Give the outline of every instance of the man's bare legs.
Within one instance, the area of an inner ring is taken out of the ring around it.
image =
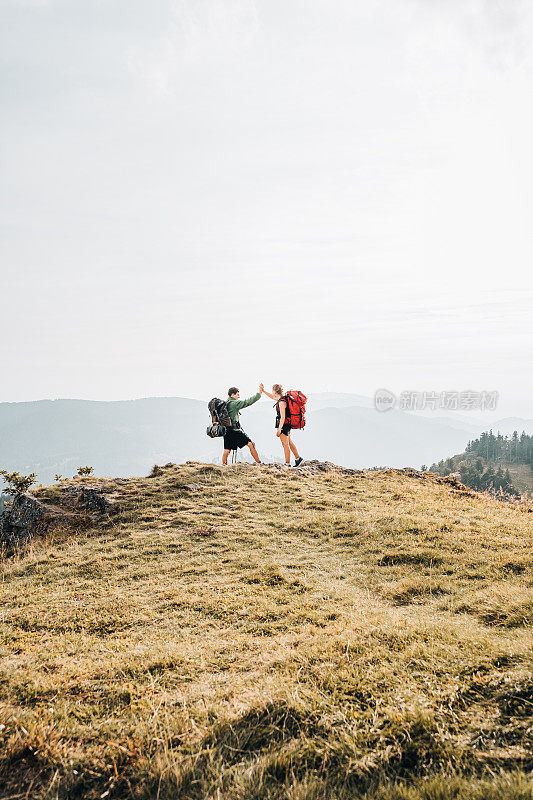
[[[260,463],[260,459],[254,443],[250,442],[248,445],[252,456],[256,462],[256,463]],[[232,450],[226,449],[223,451],[222,464],[226,467],[228,464],[228,457],[231,451]]]
[[[256,449],[255,447],[255,443],[249,441],[248,446],[249,448],[252,456],[256,462],[256,463],[260,463],[260,459]]]

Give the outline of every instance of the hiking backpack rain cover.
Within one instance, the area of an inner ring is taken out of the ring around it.
[[[212,398],[208,404],[208,409],[211,415],[212,424],[207,427],[206,432],[207,436],[214,438],[224,436],[228,427],[232,427],[232,423],[229,416],[226,402],[218,398]]]
[[[286,412],[286,420],[290,425],[291,429],[303,429],[306,423],[305,416],[306,395],[298,390],[290,390],[285,395],[283,399],[285,399],[287,407]]]

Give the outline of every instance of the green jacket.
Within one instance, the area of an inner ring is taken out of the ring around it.
[[[238,400],[228,397],[226,402],[228,413],[234,427],[239,427],[240,424],[239,419],[239,412],[240,410],[253,404],[259,400],[261,396],[261,392],[258,392],[250,398],[243,400]]]

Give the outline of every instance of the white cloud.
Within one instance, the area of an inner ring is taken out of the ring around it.
[[[149,7],[140,0],[80,3],[51,4],[49,14],[34,14],[11,6],[1,30],[8,67],[7,120],[0,133],[4,158],[2,197],[4,290],[11,300],[0,316],[2,337],[18,330],[18,353],[3,352],[3,372],[19,376],[7,389],[18,396],[72,394],[110,397],[156,394],[202,393],[225,376],[226,362],[212,358],[212,344],[221,333],[240,381],[255,383],[257,369],[289,375],[293,368],[303,386],[372,392],[376,385],[467,385],[473,372],[485,386],[508,387],[518,398],[533,371],[527,370],[532,249],[529,221],[533,215],[533,113],[526,101],[533,88],[525,34],[531,16],[523,4],[513,4],[516,13],[477,1],[354,0],[162,2]],[[302,333],[303,351],[285,347],[287,324]],[[505,290],[513,293],[496,312],[493,304]],[[42,366],[54,352],[53,370]]]
[[[164,31],[149,43],[131,48],[128,54],[128,63],[135,75],[159,96],[167,96],[182,88],[188,79],[188,71],[199,67],[203,72],[218,68],[220,61],[242,57],[252,45],[259,28],[256,0],[195,0],[194,4],[187,0],[172,0]]]
[[[6,5],[10,5],[15,7],[28,8],[50,6],[53,0],[4,0]]]
[[[480,55],[490,67],[504,71],[519,68],[532,68],[531,44],[533,29],[533,9],[529,0],[431,0],[408,0],[413,10],[413,28],[421,43],[425,42],[426,51],[449,52],[461,62]]]

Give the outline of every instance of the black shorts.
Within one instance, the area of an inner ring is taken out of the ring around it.
[[[224,436],[224,449],[229,450],[237,450],[249,444],[252,440],[246,435],[242,429],[236,429],[228,428],[226,433]]]
[[[286,422],[285,422],[282,427],[281,432],[282,434],[287,435],[289,434],[291,430],[291,426],[290,423]]]

